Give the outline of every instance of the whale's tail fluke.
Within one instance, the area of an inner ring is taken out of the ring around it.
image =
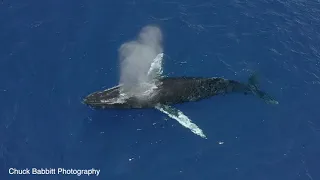
[[[258,74],[254,73],[249,77],[248,82],[248,84],[249,88],[252,93],[265,101],[266,103],[271,104],[278,104],[280,103],[268,94],[267,93],[262,91],[259,89],[259,85],[257,75]]]

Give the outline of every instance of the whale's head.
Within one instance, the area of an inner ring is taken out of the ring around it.
[[[120,86],[117,86],[101,91],[94,92],[90,94],[83,99],[83,103],[91,107],[96,108],[125,108],[127,105],[126,100],[123,98],[121,98],[120,90]]]
[[[120,87],[121,89],[121,85],[119,85],[102,91],[98,91],[90,94],[83,99],[83,103],[93,108],[99,109],[114,108],[143,108],[153,107],[154,106],[151,102],[145,101],[143,101],[139,98],[135,96],[128,96],[122,93],[121,92]]]

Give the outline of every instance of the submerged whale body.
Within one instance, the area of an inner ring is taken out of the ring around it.
[[[121,85],[116,86],[102,91],[95,92],[87,96],[83,101],[86,104],[94,108],[153,108],[160,104],[161,105],[171,105],[201,100],[207,98],[218,95],[224,95],[230,93],[240,93],[256,95],[267,103],[274,104],[279,104],[276,100],[258,88],[254,75],[249,78],[248,83],[242,83],[237,81],[220,78],[185,77],[165,77],[159,78],[156,84],[156,88],[152,90],[149,94],[143,95],[139,95],[127,96],[121,92]]]

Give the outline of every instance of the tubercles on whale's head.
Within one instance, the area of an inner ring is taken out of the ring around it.
[[[103,108],[117,106],[117,104],[121,104],[125,103],[124,98],[121,98],[121,94],[119,90],[120,86],[115,86],[115,87],[107,89],[102,91],[98,91],[90,94],[83,99],[83,103],[88,105],[92,107],[98,107]]]

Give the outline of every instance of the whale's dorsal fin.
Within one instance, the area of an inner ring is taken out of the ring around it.
[[[179,110],[167,105],[166,105],[159,104],[155,106],[155,108],[162,112],[166,114],[171,118],[176,120],[183,126],[189,129],[195,134],[200,136],[203,138],[207,139],[206,136],[200,128],[195,124],[185,115]]]

